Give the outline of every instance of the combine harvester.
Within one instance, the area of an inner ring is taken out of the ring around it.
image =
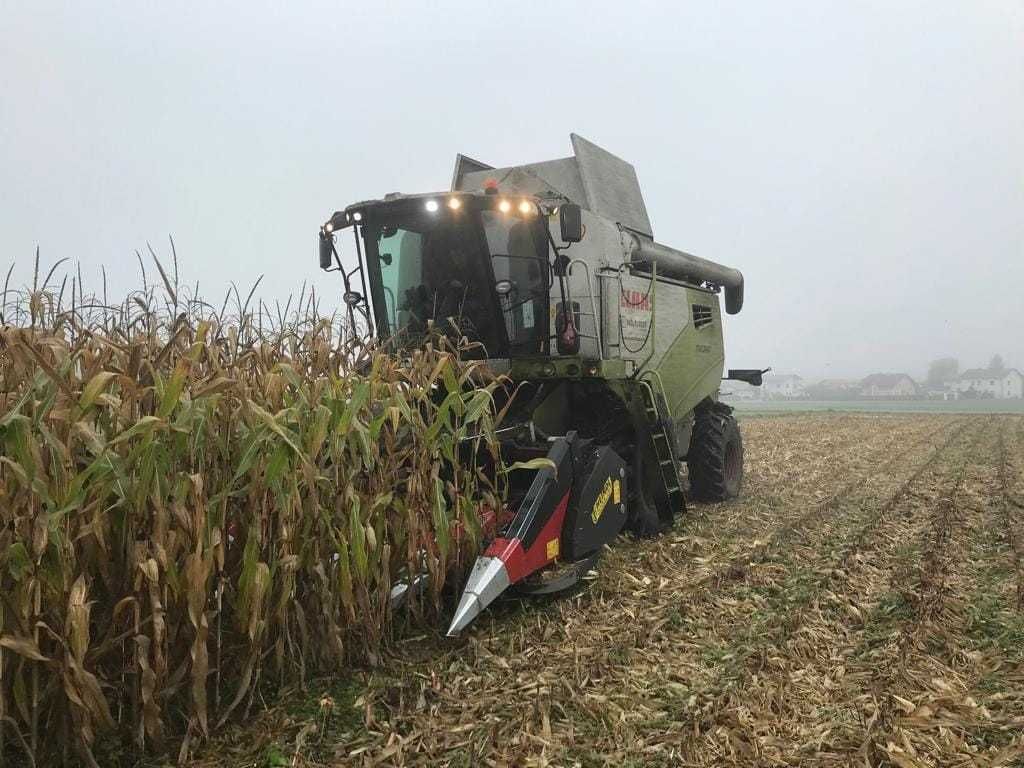
[[[400,347],[418,345],[430,329],[473,341],[493,371],[509,376],[519,387],[499,432],[504,458],[521,461],[547,456],[540,469],[512,473],[508,502],[469,575],[448,634],[456,634],[510,586],[522,593],[551,593],[572,587],[595,563],[603,547],[624,529],[650,536],[669,528],[686,506],[679,465],[685,460],[694,497],[720,502],[740,493],[743,469],[743,442],[731,408],[717,401],[725,362],[719,293],[730,315],[741,311],[744,279],[739,271],[656,243],[633,166],[584,139],[572,134],[573,157],[498,169],[459,154],[450,192],[411,195],[395,194],[349,206],[333,215],[320,231],[320,267],[342,273],[350,322],[358,312],[374,334]],[[346,272],[334,246],[337,233],[352,227],[359,265]],[[762,370],[730,370],[727,377],[760,386]],[[408,583],[395,586],[396,598],[408,590]],[[362,292],[352,289],[357,274]]]

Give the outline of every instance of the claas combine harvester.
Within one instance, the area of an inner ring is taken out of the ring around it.
[[[320,229],[320,267],[342,273],[350,321],[359,314],[374,335],[399,347],[421,343],[428,330],[466,339],[494,372],[508,376],[517,387],[499,432],[504,458],[535,463],[536,470],[513,472],[506,506],[467,579],[448,634],[456,634],[512,585],[520,593],[550,593],[572,587],[593,565],[605,545],[626,528],[641,536],[663,532],[686,507],[680,464],[687,463],[691,495],[706,500],[726,500],[740,493],[744,447],[731,409],[718,401],[724,358],[720,295],[729,315],[742,310],[744,285],[741,272],[656,243],[633,166],[577,135],[571,136],[574,157],[498,169],[459,154],[449,193],[393,194],[338,210]],[[358,265],[347,272],[338,255],[334,239],[346,228],[353,229]],[[727,377],[760,385],[762,370],[730,370]],[[396,600],[415,585],[415,577],[394,587]]]

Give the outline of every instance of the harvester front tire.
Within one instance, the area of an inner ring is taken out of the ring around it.
[[[743,447],[741,434],[731,408],[721,403],[713,403],[696,411],[691,440],[687,456],[687,460],[692,496],[700,501],[721,502],[737,497],[741,490],[743,475]]]

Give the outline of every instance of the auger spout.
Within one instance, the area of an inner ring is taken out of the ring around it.
[[[627,237],[627,250],[636,269],[641,272],[651,272],[650,263],[656,264],[658,276],[682,280],[706,281],[724,288],[726,311],[730,314],[736,314],[742,310],[744,294],[744,279],[740,271],[630,233]]]

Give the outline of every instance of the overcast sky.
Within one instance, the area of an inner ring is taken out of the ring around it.
[[[245,287],[264,273],[264,298],[284,296],[310,281],[333,303],[340,292],[337,276],[318,272],[315,251],[316,228],[336,208],[386,192],[446,190],[457,151],[498,166],[568,156],[571,130],[635,164],[658,241],[740,268],[747,278],[746,307],[726,325],[728,364],[818,376],[853,376],[875,371],[922,373],[931,357],[952,354],[971,367],[999,352],[1012,364],[1024,367],[1024,1],[803,2],[421,3],[67,3],[0,1],[0,268],[16,262],[16,283],[28,282],[37,243],[45,264],[66,256],[79,261],[88,282],[106,264],[112,293],[139,285],[135,253],[149,241],[163,255],[173,233],[184,276],[218,298],[233,279]]]

